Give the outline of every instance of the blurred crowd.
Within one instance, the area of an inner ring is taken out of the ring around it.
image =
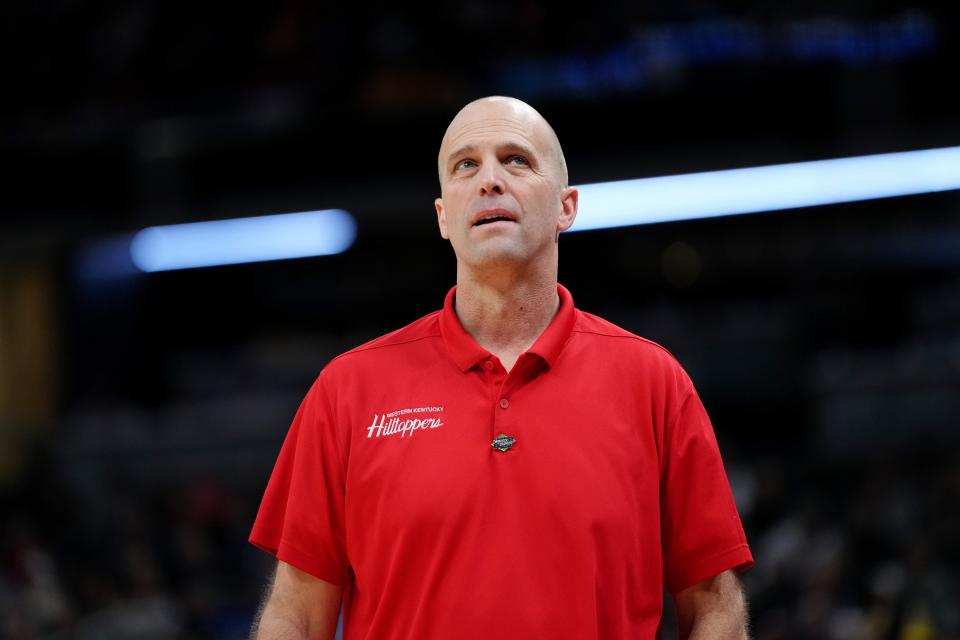
[[[740,500],[746,514],[746,526],[757,564],[744,578],[751,604],[755,637],[759,640],[788,639],[913,640],[960,638],[960,581],[960,559],[955,542],[960,538],[960,467],[956,456],[901,461],[892,456],[867,463],[840,464],[823,470],[815,461],[789,475],[773,461],[737,468],[735,478],[746,471],[751,499]]]
[[[58,484],[53,464],[35,468],[42,484],[5,499],[14,502],[4,506],[6,524],[0,546],[0,637],[13,639],[44,638],[106,639],[111,638],[242,638],[247,636],[254,606],[264,585],[267,565],[244,545],[249,516],[244,509],[253,496],[242,496],[222,485],[207,483],[163,488],[144,495],[122,485],[101,496],[99,504],[80,501]]]

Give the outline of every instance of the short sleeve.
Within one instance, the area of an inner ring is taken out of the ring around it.
[[[347,582],[349,568],[345,547],[345,463],[320,374],[301,404],[284,441],[270,478],[249,538],[252,544],[274,555],[280,560],[325,581],[342,586]]]
[[[754,564],[733,498],[712,426],[700,399],[684,373],[685,389],[667,427],[664,461],[661,470],[661,523],[665,586],[670,593],[676,593],[729,569],[744,571]]]

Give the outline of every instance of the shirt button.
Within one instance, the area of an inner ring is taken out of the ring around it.
[[[494,365],[492,361],[488,360],[486,360],[483,365],[485,369],[489,370],[488,371],[493,369]]]
[[[501,398],[499,402],[500,407],[503,409],[507,409],[509,405],[509,402],[507,398]]]

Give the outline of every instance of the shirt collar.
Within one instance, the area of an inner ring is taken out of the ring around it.
[[[462,371],[467,371],[492,355],[475,341],[463,328],[456,314],[454,305],[456,293],[456,286],[450,289],[445,298],[443,309],[440,315],[440,330],[448,352],[455,363]],[[575,319],[575,310],[572,296],[568,290],[558,283],[557,290],[560,300],[560,307],[552,321],[527,352],[540,356],[550,367],[554,365],[571,334]]]

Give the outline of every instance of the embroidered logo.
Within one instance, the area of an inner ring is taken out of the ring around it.
[[[368,428],[368,438],[394,435],[399,434],[402,439],[408,435],[412,436],[416,430],[435,429],[443,426],[442,417],[427,417],[422,414],[435,414],[442,413],[444,409],[442,406],[425,406],[427,407],[406,408],[382,414],[374,414],[372,424]]]

